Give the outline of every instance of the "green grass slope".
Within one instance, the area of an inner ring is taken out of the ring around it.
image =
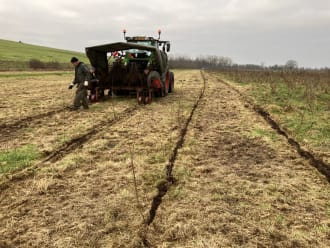
[[[72,56],[76,56],[81,60],[88,63],[88,59],[84,53],[77,52],[35,45],[19,42],[0,39],[0,71],[25,70],[33,70],[37,69],[50,70],[59,70],[72,68],[70,66],[70,60]],[[35,60],[38,60],[36,65]]]
[[[43,62],[50,62],[55,61],[61,63],[68,63],[71,57],[75,56],[83,60],[87,59],[85,54],[83,53],[76,52],[58,49],[28,44],[0,39],[0,61],[28,61],[32,59],[37,59]]]

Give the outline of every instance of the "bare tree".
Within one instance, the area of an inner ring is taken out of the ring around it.
[[[285,68],[288,69],[297,69],[298,67],[298,62],[294,60],[290,59],[292,60],[288,60],[285,65]]]

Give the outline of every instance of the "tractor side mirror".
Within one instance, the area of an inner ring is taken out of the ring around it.
[[[167,43],[166,46],[166,51],[169,52],[170,50],[170,43]]]

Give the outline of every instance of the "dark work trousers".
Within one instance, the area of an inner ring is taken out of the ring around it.
[[[74,100],[74,101],[73,105],[75,106],[73,107],[78,109],[82,105],[84,109],[88,109],[87,89],[85,86],[81,85],[80,85],[77,90],[76,93]]]

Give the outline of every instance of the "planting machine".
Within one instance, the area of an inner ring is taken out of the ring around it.
[[[139,103],[151,103],[153,96],[164,96],[173,91],[174,87],[174,74],[169,70],[167,54],[170,50],[170,42],[160,40],[161,30],[158,31],[158,39],[151,37],[140,36],[130,37],[126,37],[126,30],[123,30],[125,42],[119,42],[95,46],[86,48],[86,54],[89,59],[91,64],[95,70],[95,79],[89,83],[90,96],[92,101],[97,101],[103,95],[105,90],[108,89],[108,94],[135,94]]]

